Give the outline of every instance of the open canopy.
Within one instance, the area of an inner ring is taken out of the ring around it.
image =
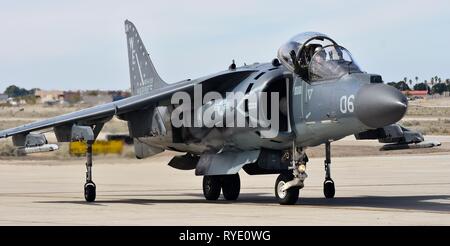
[[[361,72],[351,55],[346,49],[338,45],[335,41],[324,34],[315,32],[307,32],[296,35],[278,49],[278,57],[282,64],[292,72],[301,76],[304,80],[313,82],[314,81],[338,78],[349,73]]]

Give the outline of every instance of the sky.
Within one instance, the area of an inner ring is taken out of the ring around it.
[[[105,1],[48,1],[0,0],[0,18],[2,34],[0,38],[0,93],[11,83],[26,88],[77,90],[94,89],[129,89],[129,78],[127,52],[123,21],[128,18],[136,25],[156,67],[161,77],[170,83],[190,78],[192,79],[227,69],[233,58],[238,65],[259,62],[268,62],[275,58],[278,48],[291,37],[304,31],[315,31],[325,33],[350,51],[362,70],[383,75],[384,81],[397,81],[418,76],[420,80],[429,79],[435,75],[450,79],[450,0],[419,0],[401,1],[397,0],[361,1],[351,0],[327,1],[323,0],[307,1],[296,0],[270,1],[255,0],[237,1],[232,0],[222,1],[199,0],[179,1],[168,0],[150,1]]]

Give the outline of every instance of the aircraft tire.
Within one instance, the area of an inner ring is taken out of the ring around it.
[[[281,189],[284,184],[290,181],[294,178],[292,173],[283,173],[278,176],[278,177],[275,183],[275,194],[279,204],[284,205],[294,205],[297,201],[299,196],[299,192],[300,188],[298,187],[292,187],[286,190],[287,191],[282,191]]]
[[[87,182],[84,186],[84,192],[85,200],[88,202],[94,202],[96,198],[96,185],[92,182]]]
[[[226,200],[231,200],[231,201],[235,200],[239,197],[240,191],[240,178],[238,172],[237,174],[231,175],[224,175],[222,178],[222,189],[223,195]]]
[[[221,190],[221,180],[220,176],[204,176],[203,179],[203,193],[206,200],[216,200],[219,198]]]
[[[324,184],[323,189],[325,198],[329,199],[334,198],[335,194],[335,185],[333,180],[332,179],[328,179],[324,181]]]

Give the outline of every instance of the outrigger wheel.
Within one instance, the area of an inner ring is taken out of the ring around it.
[[[335,197],[335,186],[334,182],[331,177],[331,167],[330,169],[331,161],[331,146],[330,142],[326,142],[325,145],[325,159],[324,163],[325,169],[325,180],[323,184],[323,190],[325,198],[330,199]]]
[[[85,200],[88,202],[94,202],[96,197],[96,186],[94,182],[87,182],[84,186],[84,192]]]
[[[331,179],[327,179],[324,181],[323,190],[325,198],[330,199],[330,198],[334,198],[335,194],[335,188],[334,181]]]

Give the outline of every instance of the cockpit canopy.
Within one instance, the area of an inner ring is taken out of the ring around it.
[[[307,32],[296,35],[292,38],[278,50],[278,58],[285,67],[292,72],[297,74],[306,81],[311,82],[338,78],[349,73],[356,73],[361,71],[349,52],[344,48],[340,46],[333,40],[324,34],[315,32]]]

